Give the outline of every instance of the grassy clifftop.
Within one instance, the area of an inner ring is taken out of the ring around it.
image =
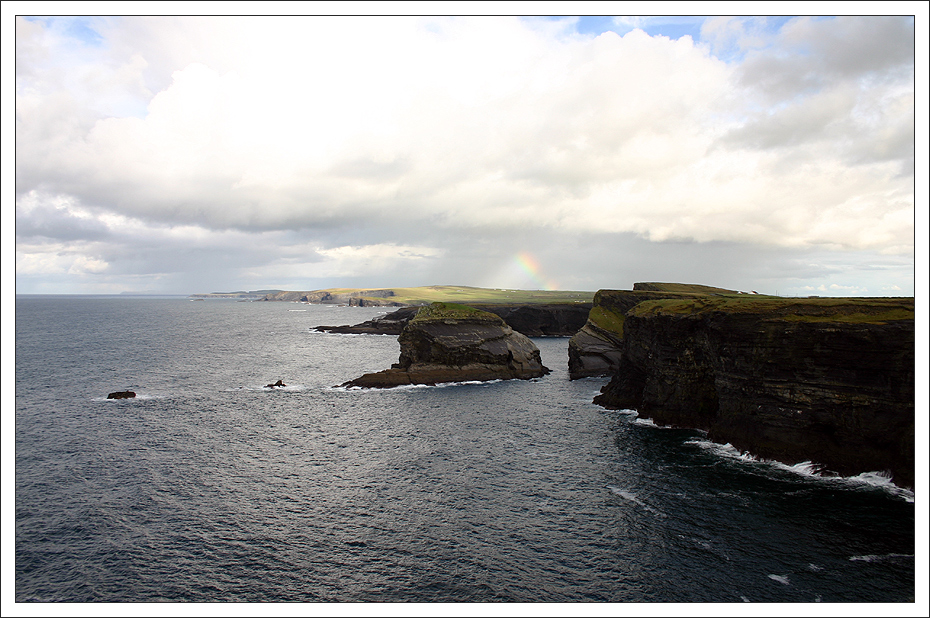
[[[657,282],[639,282],[634,284],[633,289],[635,291],[667,292],[680,293],[700,293],[704,294],[721,293],[736,294],[737,290],[733,290],[698,284],[669,283]]]
[[[432,321],[451,320],[462,320],[477,321],[493,323],[503,323],[503,320],[497,315],[460,304],[437,302],[420,308],[411,323],[423,323]]]
[[[660,314],[671,315],[697,315],[715,312],[749,314],[756,314],[764,318],[792,321],[815,322],[869,323],[878,324],[900,320],[914,320],[914,298],[785,298],[742,295],[724,295],[689,299],[668,299],[644,301],[631,309],[628,315],[644,316]]]
[[[427,305],[433,302],[472,304],[561,304],[593,302],[594,292],[587,291],[562,291],[494,289],[464,286],[437,285],[431,286],[396,288],[338,288],[301,292],[281,292],[266,296],[266,300],[296,301],[305,299],[311,302],[340,303],[367,301],[374,305],[385,304],[414,306],[419,305]]]

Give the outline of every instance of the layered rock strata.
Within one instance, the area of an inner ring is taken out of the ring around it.
[[[626,312],[643,301],[676,298],[697,298],[706,295],[702,293],[671,292],[652,289],[664,284],[636,283],[633,291],[623,290],[600,290],[595,294],[594,303],[585,323],[572,337],[568,346],[568,357],[569,377],[573,380],[586,377],[609,376],[616,370],[621,356],[624,323]],[[703,288],[707,286],[687,286],[679,283],[679,287]],[[706,288],[710,290],[717,290],[720,288]],[[640,290],[640,286],[647,288]]]
[[[415,318],[406,325],[398,339],[401,349],[399,361],[388,370],[364,375],[341,385],[345,387],[386,388],[410,384],[433,384],[467,381],[484,381],[500,379],[529,379],[541,377],[549,373],[549,369],[543,366],[538,348],[525,336],[513,330],[497,315],[463,306],[444,303],[434,303],[427,307],[420,308]]]
[[[564,304],[555,303],[551,304],[507,305],[474,304],[469,306],[500,316],[513,330],[529,337],[539,337],[546,336],[567,337],[576,333],[584,324],[592,307],[592,303],[580,303]],[[315,331],[345,334],[372,334],[399,335],[408,322],[417,314],[418,307],[405,307],[386,315],[356,325],[332,326],[316,326]]]
[[[634,409],[659,424],[707,430],[709,439],[788,464],[811,461],[843,476],[872,471],[889,471],[897,485],[914,487],[914,299],[792,299],[709,296],[703,299],[646,301],[625,312],[619,367],[594,402],[613,409]]]

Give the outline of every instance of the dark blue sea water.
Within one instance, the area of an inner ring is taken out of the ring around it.
[[[332,388],[339,383],[395,363],[400,350],[395,337],[311,333],[313,325],[359,323],[384,309],[175,299],[17,297],[16,306],[16,601],[269,601],[905,602],[915,600],[915,498],[878,478],[824,479],[795,468],[753,460],[707,440],[698,432],[658,428],[632,414],[601,409],[590,402],[604,381],[567,379],[567,338],[534,339],[553,374],[538,380],[370,391]],[[135,400],[105,400],[108,392],[129,389],[140,394]],[[280,378],[289,386],[275,390],[262,388]]]

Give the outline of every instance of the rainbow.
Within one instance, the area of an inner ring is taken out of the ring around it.
[[[550,291],[559,289],[557,285],[554,281],[544,279],[539,270],[539,265],[535,258],[530,254],[526,252],[519,252],[514,259],[518,267],[528,275],[541,289]]]

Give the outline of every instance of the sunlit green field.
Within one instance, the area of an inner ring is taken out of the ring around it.
[[[391,289],[394,293],[390,300],[414,305],[435,302],[444,302],[466,304],[471,303],[508,304],[555,303],[593,302],[594,291],[561,291],[494,289],[462,286],[424,286],[407,288],[372,288],[372,290]],[[357,292],[364,298],[365,289],[336,288],[323,290],[332,294],[347,294]]]

